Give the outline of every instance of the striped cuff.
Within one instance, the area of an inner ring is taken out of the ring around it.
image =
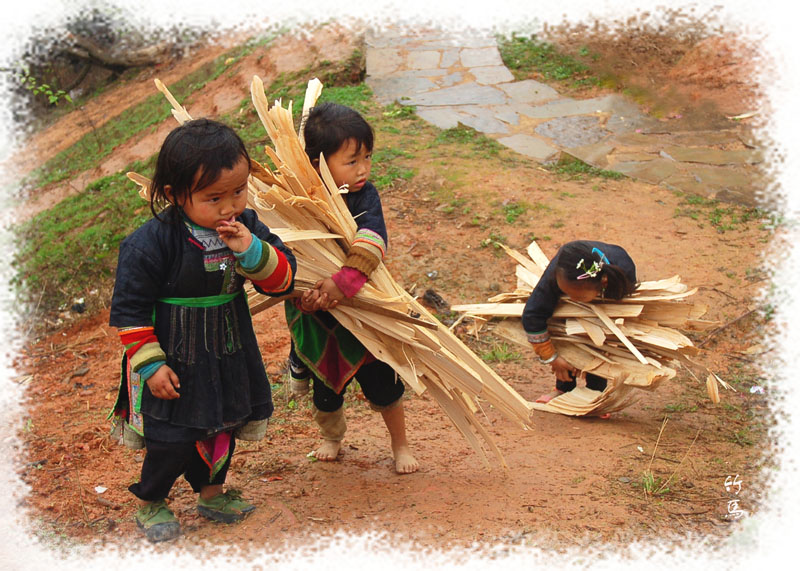
[[[248,249],[243,252],[234,252],[234,255],[241,265],[244,270],[247,271],[254,269],[260,261],[263,247],[260,239],[253,237],[249,246]]]
[[[138,373],[142,382],[147,381],[161,366],[167,363],[164,361],[157,361],[146,365],[142,367],[138,371]]]
[[[152,326],[143,326],[141,327],[132,327],[120,328],[118,332],[132,370],[133,372],[140,373],[147,366],[153,364],[166,361],[166,356],[159,343]],[[153,369],[150,374],[155,371]]]
[[[293,275],[291,266],[282,252],[265,242],[259,240],[261,249],[260,255],[253,264],[245,264],[241,258],[237,263],[237,271],[252,281],[254,285],[269,293],[281,293],[290,289],[293,282]],[[243,253],[247,263],[253,259],[252,253],[247,253],[254,247],[252,243],[250,247]]]
[[[382,237],[377,233],[366,228],[361,228],[357,232],[351,246],[351,248],[343,265],[349,267],[356,269],[368,276],[376,269],[385,256],[386,244]]]
[[[550,337],[548,329],[543,331],[534,333],[526,332],[527,338],[528,341],[533,344],[543,343],[549,341]]]

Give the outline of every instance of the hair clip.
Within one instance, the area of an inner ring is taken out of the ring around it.
[[[595,247],[595,248],[592,249],[591,253],[595,255],[595,253],[599,255],[599,261],[603,264],[610,264],[610,262],[604,253],[599,249]]]

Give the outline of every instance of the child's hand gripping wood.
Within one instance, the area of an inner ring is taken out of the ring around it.
[[[316,283],[314,287],[319,293],[319,295],[322,300],[322,310],[329,310],[337,306],[342,299],[344,299],[345,295],[337,285],[333,279],[329,277]]]

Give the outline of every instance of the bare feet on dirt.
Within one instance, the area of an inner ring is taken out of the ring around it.
[[[341,441],[324,440],[313,453],[313,456],[322,461],[336,461],[341,449]]]
[[[393,448],[393,452],[395,463],[395,469],[398,474],[408,474],[416,472],[419,468],[419,464],[413,455],[410,449],[407,445],[401,445]]]

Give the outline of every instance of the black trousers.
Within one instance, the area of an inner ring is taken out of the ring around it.
[[[586,387],[592,390],[601,391],[605,390],[607,383],[607,379],[591,373],[586,373]],[[576,388],[577,383],[575,374],[571,374],[572,381],[566,381],[556,380],[556,389],[563,392],[568,392]]]
[[[379,360],[375,360],[360,367],[355,376],[365,397],[370,403],[379,407],[385,407],[395,402],[403,396],[405,389],[404,384],[397,376],[394,370],[387,364]],[[340,395],[336,393],[312,374],[313,384],[313,402],[316,408],[324,412],[333,412],[339,409],[343,404],[344,400],[343,396],[349,381]]]
[[[166,498],[175,482],[182,474],[195,492],[199,493],[203,486],[224,484],[235,446],[235,438],[231,437],[229,456],[225,463],[213,479],[210,479],[210,469],[197,450],[195,442],[163,442],[145,439],[146,452],[141,472],[140,482],[129,486],[129,490],[140,499],[146,501],[158,501]]]

